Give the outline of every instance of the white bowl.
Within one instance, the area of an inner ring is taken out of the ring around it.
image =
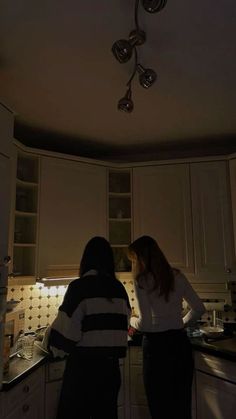
[[[200,329],[207,337],[211,337],[214,338],[219,336],[223,334],[224,330],[222,327],[218,326],[205,326]]]

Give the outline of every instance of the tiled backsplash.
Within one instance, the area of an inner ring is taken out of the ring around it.
[[[46,287],[41,284],[37,284],[33,286],[27,286],[29,285],[9,287],[7,299],[19,300],[20,302],[17,308],[24,308],[26,317],[25,322],[25,326],[26,330],[34,330],[42,326],[45,326],[51,324],[57,313],[59,307],[63,299],[67,286],[58,286]],[[231,309],[224,312],[222,312],[222,320],[232,322],[236,322],[236,282],[231,283],[232,301],[233,305]],[[129,296],[131,306],[134,312],[138,313],[137,303],[135,298],[132,280],[128,279],[129,280],[122,280]],[[209,321],[211,320],[211,312],[206,312],[202,318],[202,320]]]

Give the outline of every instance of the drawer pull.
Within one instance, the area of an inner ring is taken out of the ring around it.
[[[25,413],[29,411],[29,405],[28,404],[24,404],[22,408],[22,411]]]
[[[26,393],[28,393],[30,388],[28,387],[30,386],[26,385],[23,387],[23,392]]]

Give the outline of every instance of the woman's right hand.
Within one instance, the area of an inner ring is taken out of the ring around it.
[[[133,328],[135,327],[129,326],[128,333],[129,336],[131,337],[135,336],[134,335],[137,331],[137,329]]]

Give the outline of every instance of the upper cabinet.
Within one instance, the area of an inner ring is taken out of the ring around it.
[[[17,277],[18,282],[31,284],[35,283],[36,279],[37,250],[38,212],[39,204],[38,200],[39,196],[39,156],[29,153],[16,148],[15,153],[15,179],[13,195],[12,199],[14,207],[12,217],[12,265],[12,271],[9,280],[13,283]]]
[[[154,237],[162,249],[171,265],[184,271],[192,282],[225,282],[235,278],[235,251],[233,240],[232,217],[229,184],[228,161],[211,161],[209,162],[199,162],[187,164],[172,164],[138,168],[133,170],[134,210],[134,238],[146,234]],[[236,180],[236,170],[232,167],[232,182]]]
[[[0,239],[0,288],[7,286],[8,264],[12,255],[8,253],[9,230],[9,216],[10,212],[11,188],[10,176],[11,162],[12,149],[14,120],[13,119],[13,114],[0,104],[0,232],[1,230]]]
[[[229,163],[230,171],[230,176],[231,194],[232,209],[233,221],[234,241],[234,258],[236,261],[236,158],[232,158]]]
[[[156,239],[171,265],[184,271],[190,273],[194,273],[193,254],[193,244],[192,227],[190,189],[189,164],[166,164],[168,165],[134,168],[133,173],[134,223],[134,238],[144,235],[149,235]]]
[[[7,281],[9,256],[11,256],[8,251],[8,236],[9,224],[10,202],[10,172],[9,159],[0,154],[0,232],[1,230],[0,239],[0,288],[7,285]]]
[[[54,277],[78,275],[78,269],[83,250],[88,240],[94,236],[98,235],[106,237],[106,168],[102,166],[64,159],[49,157],[42,157],[41,168],[40,209],[39,244],[39,249],[38,272],[39,277]]]
[[[235,257],[233,239],[232,216],[230,196],[230,189],[228,167],[228,162],[224,161],[192,163],[191,168],[192,201],[193,215],[193,230],[195,246],[195,254],[196,276],[199,280],[203,281],[209,279],[215,282],[227,282],[235,272]]]
[[[13,141],[14,118],[14,117],[12,112],[8,110],[5,106],[0,103],[0,154],[1,154],[7,157],[12,157]]]
[[[131,170],[114,170],[110,169],[108,172],[108,197],[109,219],[109,240],[113,249],[116,272],[124,272],[131,271],[131,265],[129,259],[128,261],[126,250],[131,241],[132,231],[132,225],[131,221],[132,217],[131,194]]]

